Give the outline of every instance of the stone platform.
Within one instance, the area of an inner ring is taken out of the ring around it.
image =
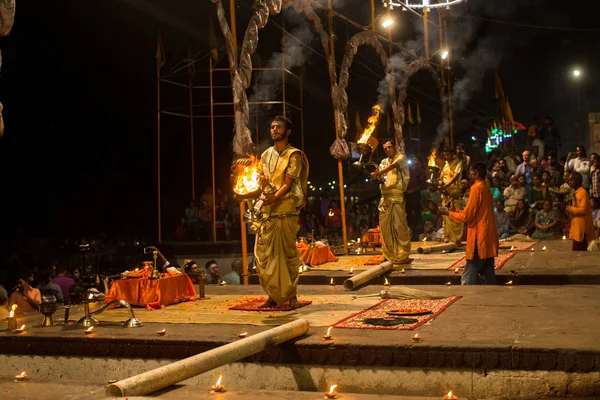
[[[330,313],[336,320],[340,314],[356,312],[351,295],[376,293],[384,287],[373,285],[348,293],[340,286],[299,286],[299,293],[306,299],[329,296],[329,301],[319,301],[291,313],[266,312],[253,323],[242,317],[246,312],[224,312],[220,320],[217,311],[197,313],[189,310],[191,302],[174,305],[158,311],[136,310],[136,316],[146,324],[139,328],[124,328],[118,322],[123,310],[109,310],[97,317],[101,322],[92,335],[85,335],[81,328],[66,324],[42,329],[40,316],[18,322],[29,325],[25,333],[0,332],[1,361],[4,374],[15,375],[22,369],[28,371],[31,381],[61,379],[104,384],[110,379],[121,379],[166,363],[202,352],[239,339],[236,335],[245,327],[250,335],[301,317],[315,322],[306,336],[270,349],[224,368],[224,375],[235,381],[231,389],[269,389],[320,392],[333,381],[343,387],[346,393],[366,393],[420,395],[434,395],[451,389],[467,398],[541,398],[545,396],[577,395],[582,396],[600,395],[600,320],[598,312],[600,305],[597,286],[497,286],[493,287],[425,286],[419,288],[432,292],[463,297],[432,321],[413,331],[334,329],[332,341],[322,340],[327,326],[319,323]],[[205,305],[216,304],[221,297],[261,295],[259,286],[209,286]],[[198,376],[192,384],[208,386],[214,378],[214,372]],[[409,339],[417,331],[424,341],[415,344]],[[377,303],[377,299],[363,300],[358,309]],[[167,336],[157,336],[156,331],[167,328]],[[173,318],[187,323],[169,323]]]

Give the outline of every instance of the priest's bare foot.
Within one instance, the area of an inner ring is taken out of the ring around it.
[[[293,298],[289,300],[289,303],[290,307],[296,307],[300,305],[299,301],[298,300],[297,296],[294,296]]]
[[[258,304],[258,308],[269,308],[274,307],[277,305],[275,301],[271,298],[269,297],[267,300],[259,305]]]

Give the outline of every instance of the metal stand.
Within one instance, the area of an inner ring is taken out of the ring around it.
[[[144,325],[139,319],[135,318],[133,310],[129,303],[124,300],[115,299],[102,307],[94,311],[90,312],[89,303],[87,300],[84,304],[84,309],[85,315],[77,323],[79,326],[88,327],[99,324],[99,321],[92,316],[97,315],[101,313],[113,305],[118,304],[128,309],[130,317],[126,322],[125,320],[124,326],[129,328],[136,327],[140,327]]]

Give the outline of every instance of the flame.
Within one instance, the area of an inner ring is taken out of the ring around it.
[[[334,280],[335,279],[331,278],[330,283],[330,285],[334,285]]]
[[[404,267],[401,271],[402,275],[403,273],[404,275],[405,271]],[[386,278],[386,280],[387,280],[387,279]]]
[[[222,373],[221,371],[219,374],[219,377],[215,385],[216,388],[221,387],[221,383],[223,378]]]
[[[350,268],[350,273],[353,273],[353,267]]]
[[[328,327],[327,331],[326,336],[331,336],[331,333],[332,327]]]
[[[92,325],[91,327],[90,327],[83,332],[87,333],[92,333],[92,332],[94,328]]]
[[[562,238],[562,240],[566,240],[566,236],[563,235]]]
[[[544,245],[542,248],[542,251],[546,251],[547,249],[546,245],[545,247]]]
[[[437,156],[437,149],[432,149],[432,151],[429,157],[428,158],[428,167],[437,167],[437,162],[436,164]]]
[[[16,330],[20,331],[24,331],[25,329],[25,324],[24,324],[18,329]]]
[[[425,237],[421,240],[424,242],[428,241],[427,240],[427,237]]]
[[[248,166],[237,165],[235,175],[236,176],[233,190],[236,194],[243,195],[255,192],[260,189],[260,179],[261,177],[259,171],[259,159],[253,155],[249,155],[251,162]]]
[[[331,394],[333,394],[338,385],[336,384],[332,385],[331,385],[328,393]]]
[[[452,399],[453,395],[452,391],[450,391],[449,393],[448,391],[447,397],[448,399]]]
[[[11,310],[9,314],[9,318],[13,318],[14,316],[14,314],[18,306],[17,304],[13,304],[11,307]]]
[[[414,339],[418,339],[419,338],[419,334],[417,332],[413,337]]]
[[[506,285],[512,285],[513,283],[513,281],[511,280],[507,282],[506,281]]]
[[[384,285],[389,285],[389,280],[388,282],[387,278],[385,278]]]
[[[329,214],[328,212],[329,217],[334,217],[335,214],[334,213],[332,209],[330,207]]]
[[[372,109],[373,114],[368,120],[368,125],[363,132],[362,136],[359,139],[357,143],[365,144],[375,129],[377,123],[379,119],[381,111],[381,106],[375,105]]]

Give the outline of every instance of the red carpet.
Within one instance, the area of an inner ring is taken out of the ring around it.
[[[373,306],[339,321],[332,326],[335,328],[362,329],[389,330],[412,330],[418,327],[442,313],[447,308],[463,296],[453,296],[445,299],[433,300],[407,300],[385,299]],[[388,316],[387,311],[397,310],[399,309],[426,309],[431,311],[431,314],[410,316],[401,317],[416,320],[416,322],[391,326],[383,326],[371,325],[365,322],[365,320],[372,319],[381,319],[392,320],[395,318]]]
[[[255,298],[245,302],[244,302],[229,308],[229,310],[255,311],[289,311],[306,306],[312,303],[312,301],[300,300],[298,305],[291,307],[288,302],[278,306],[266,308],[260,308],[257,306],[266,301],[266,298]]]
[[[510,260],[516,253],[516,251],[510,251],[505,253],[499,253],[498,257],[496,257],[495,262],[495,270],[500,270],[508,260]],[[449,270],[447,271],[453,270],[457,267],[460,269],[464,269],[466,265],[466,256],[465,256],[451,265],[450,267],[445,270]]]

